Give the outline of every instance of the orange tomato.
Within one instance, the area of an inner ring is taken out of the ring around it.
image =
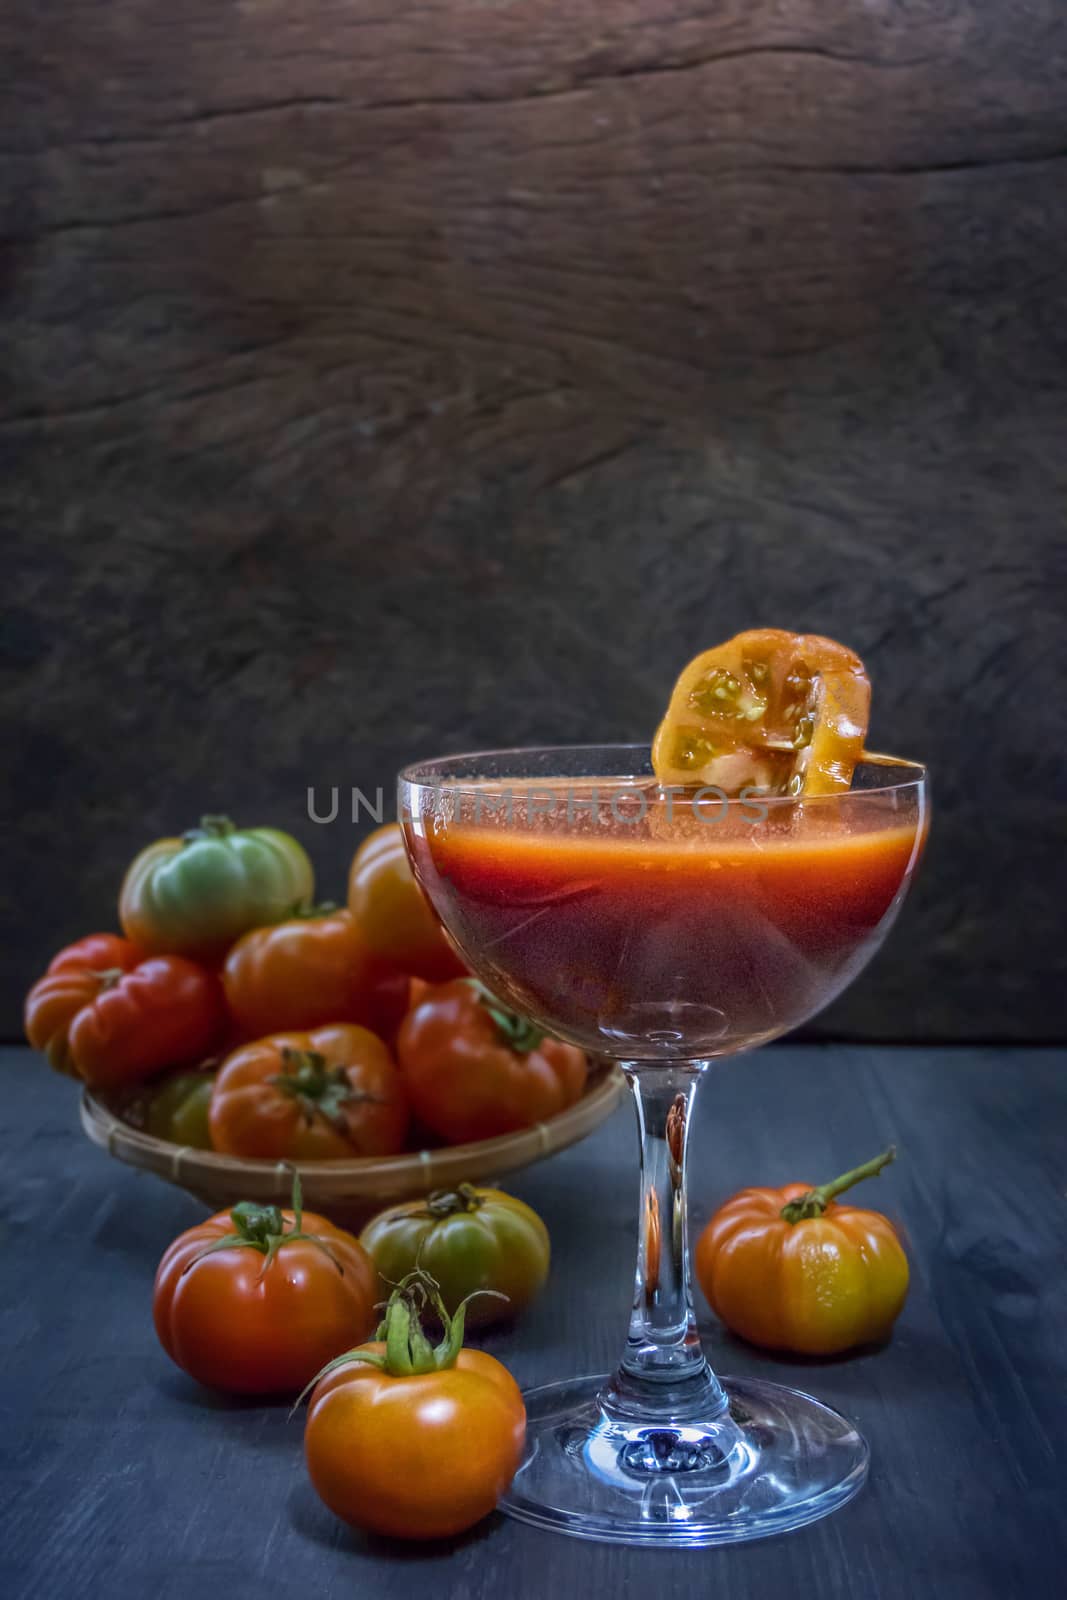
[[[322,1366],[375,1328],[376,1268],[354,1237],[314,1213],[302,1213],[297,1182],[292,1210],[244,1203],[210,1218],[179,1236],[163,1255],[155,1279],[153,1317],[160,1344],[175,1363],[201,1383],[233,1394],[297,1394]]]
[[[216,1079],[209,1111],[209,1128],[214,1149],[231,1155],[276,1160],[340,1159],[394,1154],[402,1150],[409,1120],[406,1099],[393,1059],[379,1037],[359,1025],[343,1024],[308,1031],[276,1034],[241,1047],[225,1059]]]
[[[525,1407],[512,1375],[490,1354],[462,1348],[463,1311],[453,1318],[430,1289],[446,1337],[434,1348],[418,1328],[421,1286],[433,1282],[418,1271],[402,1281],[390,1299],[382,1329],[387,1337],[351,1351],[323,1376],[311,1395],[305,1435],[305,1451],[311,1482],[327,1506],[344,1521],[377,1534],[417,1540],[450,1537],[471,1527],[493,1509],[521,1463],[525,1437]]]
[[[908,1262],[892,1224],[882,1214],[837,1202],[834,1196],[878,1171],[894,1157],[888,1152],[821,1189],[795,1182],[780,1188],[753,1187],[734,1195],[714,1215],[696,1244],[695,1273],[711,1308],[732,1331],[756,1345],[806,1354],[833,1354],[886,1336],[904,1304],[909,1280]]]
[[[400,827],[392,823],[375,830],[358,848],[350,868],[348,905],[373,953],[396,967],[433,983],[461,975],[467,970],[451,948],[436,917],[413,876]]]
[[[46,1053],[51,1064],[95,1087],[107,1088],[143,1081],[167,1067],[199,1060],[210,1053],[225,1029],[226,1016],[222,988],[216,975],[179,956],[147,957],[132,943],[112,935],[92,935],[60,953],[26,998],[25,1025],[30,1044]]]
[[[831,639],[773,629],[748,630],[693,659],[680,674],[652,747],[652,764],[659,782],[672,786],[706,785],[737,794],[747,787],[780,793],[814,796],[848,789],[855,764],[861,757],[869,713],[870,683],[859,656]]]
[[[231,948],[223,969],[223,982],[231,1014],[246,1038],[256,1038],[273,1032],[308,1029],[336,1022],[356,1022],[386,1037],[392,1034],[405,1013],[409,979],[374,956],[351,913],[343,908],[301,915],[248,932]]]
[[[587,1079],[587,1059],[581,1050],[548,1037],[526,1020],[506,1011],[476,979],[459,979],[428,989],[403,1021],[397,1037],[398,1062],[413,1111],[424,1124],[452,1144],[483,1139],[524,1128],[559,1113],[581,1098]]]

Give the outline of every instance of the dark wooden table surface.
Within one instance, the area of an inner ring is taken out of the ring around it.
[[[839,1361],[774,1361],[740,1345],[704,1314],[707,1347],[720,1369],[783,1378],[846,1410],[869,1438],[874,1466],[859,1500],[819,1525],[789,1536],[729,1550],[667,1554],[580,1543],[493,1518],[465,1539],[424,1549],[370,1541],[338,1525],[311,1492],[302,1464],[300,1426],[281,1405],[233,1404],[204,1392],[169,1365],[151,1332],[150,1291],[156,1260],[169,1239],[203,1213],[187,1195],[109,1161],[79,1134],[74,1090],[22,1050],[6,1051],[0,1152],[3,1405],[0,1433],[0,1590],[8,1598],[106,1600],[259,1600],[424,1594],[459,1600],[654,1592],[657,1600],[714,1592],[739,1600],[818,1595],[819,1600],[974,1600],[1051,1594],[1066,1557],[1067,1292],[1062,1250],[1067,1161],[1067,1078],[1062,1051],[790,1046],[718,1069],[704,1085],[694,1138],[693,1204],[698,1225],[728,1192],[748,1181],[823,1180],[895,1139],[901,1158],[867,1198],[898,1219],[909,1241],[914,1283],[890,1345]],[[609,1366],[622,1339],[635,1233],[634,1137],[626,1107],[588,1142],[517,1177],[513,1186],[547,1218],[556,1250],[549,1292],[514,1330],[487,1340],[524,1384]]]

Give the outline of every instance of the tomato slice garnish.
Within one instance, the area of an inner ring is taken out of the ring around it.
[[[859,656],[831,639],[773,629],[749,630],[693,659],[679,677],[652,746],[652,765],[659,783],[674,786],[715,786],[734,794],[749,786],[776,794],[816,796],[849,789],[854,767],[861,757],[869,715],[870,683]]]

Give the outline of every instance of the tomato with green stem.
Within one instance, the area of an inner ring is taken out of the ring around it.
[[[903,1306],[909,1282],[908,1260],[895,1230],[885,1215],[838,1202],[837,1196],[878,1173],[896,1157],[892,1146],[877,1157],[819,1188],[797,1182],[778,1188],[748,1187],[724,1203],[710,1220],[697,1243],[694,1263],[696,1275],[711,1308],[735,1334],[761,1347],[805,1354],[833,1354],[886,1337]]]
[[[227,1057],[216,1078],[208,1116],[213,1148],[230,1155],[263,1159],[316,1160],[392,1155],[403,1149],[409,1116],[405,1092],[392,1056],[379,1036],[358,1025],[343,1024],[306,1031],[281,1033],[244,1045]]]
[[[536,1297],[548,1276],[551,1246],[546,1226],[536,1212],[521,1200],[499,1190],[460,1183],[455,1190],[438,1190],[426,1197],[397,1204],[372,1219],[359,1236],[386,1284],[396,1283],[420,1266],[437,1282],[443,1303],[451,1314],[468,1302],[467,1324],[484,1325],[516,1315]]]
[[[369,1257],[354,1237],[319,1215],[303,1211],[299,1176],[294,1173],[291,1208],[243,1202],[204,1221],[178,1237],[165,1252],[156,1274],[153,1302],[154,1323],[161,1344],[174,1363],[203,1385],[233,1394],[295,1395],[320,1369],[354,1342],[367,1337],[375,1326],[376,1273]]]
[[[180,837],[160,839],[141,852],[128,869],[120,895],[120,920],[127,936],[148,952],[181,954],[210,963],[219,962],[233,942],[251,928],[277,922],[314,899],[314,873],[304,848],[289,834],[273,828],[238,829],[227,816],[210,816]]]
[[[351,1525],[377,1534],[415,1540],[449,1537],[467,1530],[493,1510],[521,1463],[525,1439],[525,1407],[515,1379],[492,1355],[463,1347],[465,1304],[450,1315],[432,1278],[420,1269],[406,1276],[393,1290],[375,1341],[351,1350],[329,1363],[315,1384],[309,1404],[304,1448],[312,1484],[329,1509]],[[422,1328],[422,1317],[428,1310],[444,1330],[440,1343],[433,1347]]]
[[[402,1023],[397,1036],[397,1058],[414,1114],[430,1129],[453,1144],[481,1140],[525,1128],[565,1110],[581,1098],[587,1081],[588,1063],[583,1051],[547,1036],[529,1020],[507,1010],[477,979],[465,978],[427,989]]]

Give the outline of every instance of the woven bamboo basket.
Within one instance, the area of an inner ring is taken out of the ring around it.
[[[625,1090],[624,1080],[617,1069],[603,1064],[592,1069],[583,1099],[562,1113],[521,1131],[478,1142],[429,1149],[388,1157],[298,1163],[305,1207],[348,1227],[359,1225],[387,1205],[460,1183],[492,1181],[562,1150],[587,1136],[615,1110]],[[81,1101],[81,1123],[89,1139],[117,1160],[153,1173],[190,1193],[216,1211],[242,1200],[288,1203],[292,1168],[283,1163],[234,1157],[175,1144],[148,1135],[122,1118],[123,1098],[85,1089]]]

